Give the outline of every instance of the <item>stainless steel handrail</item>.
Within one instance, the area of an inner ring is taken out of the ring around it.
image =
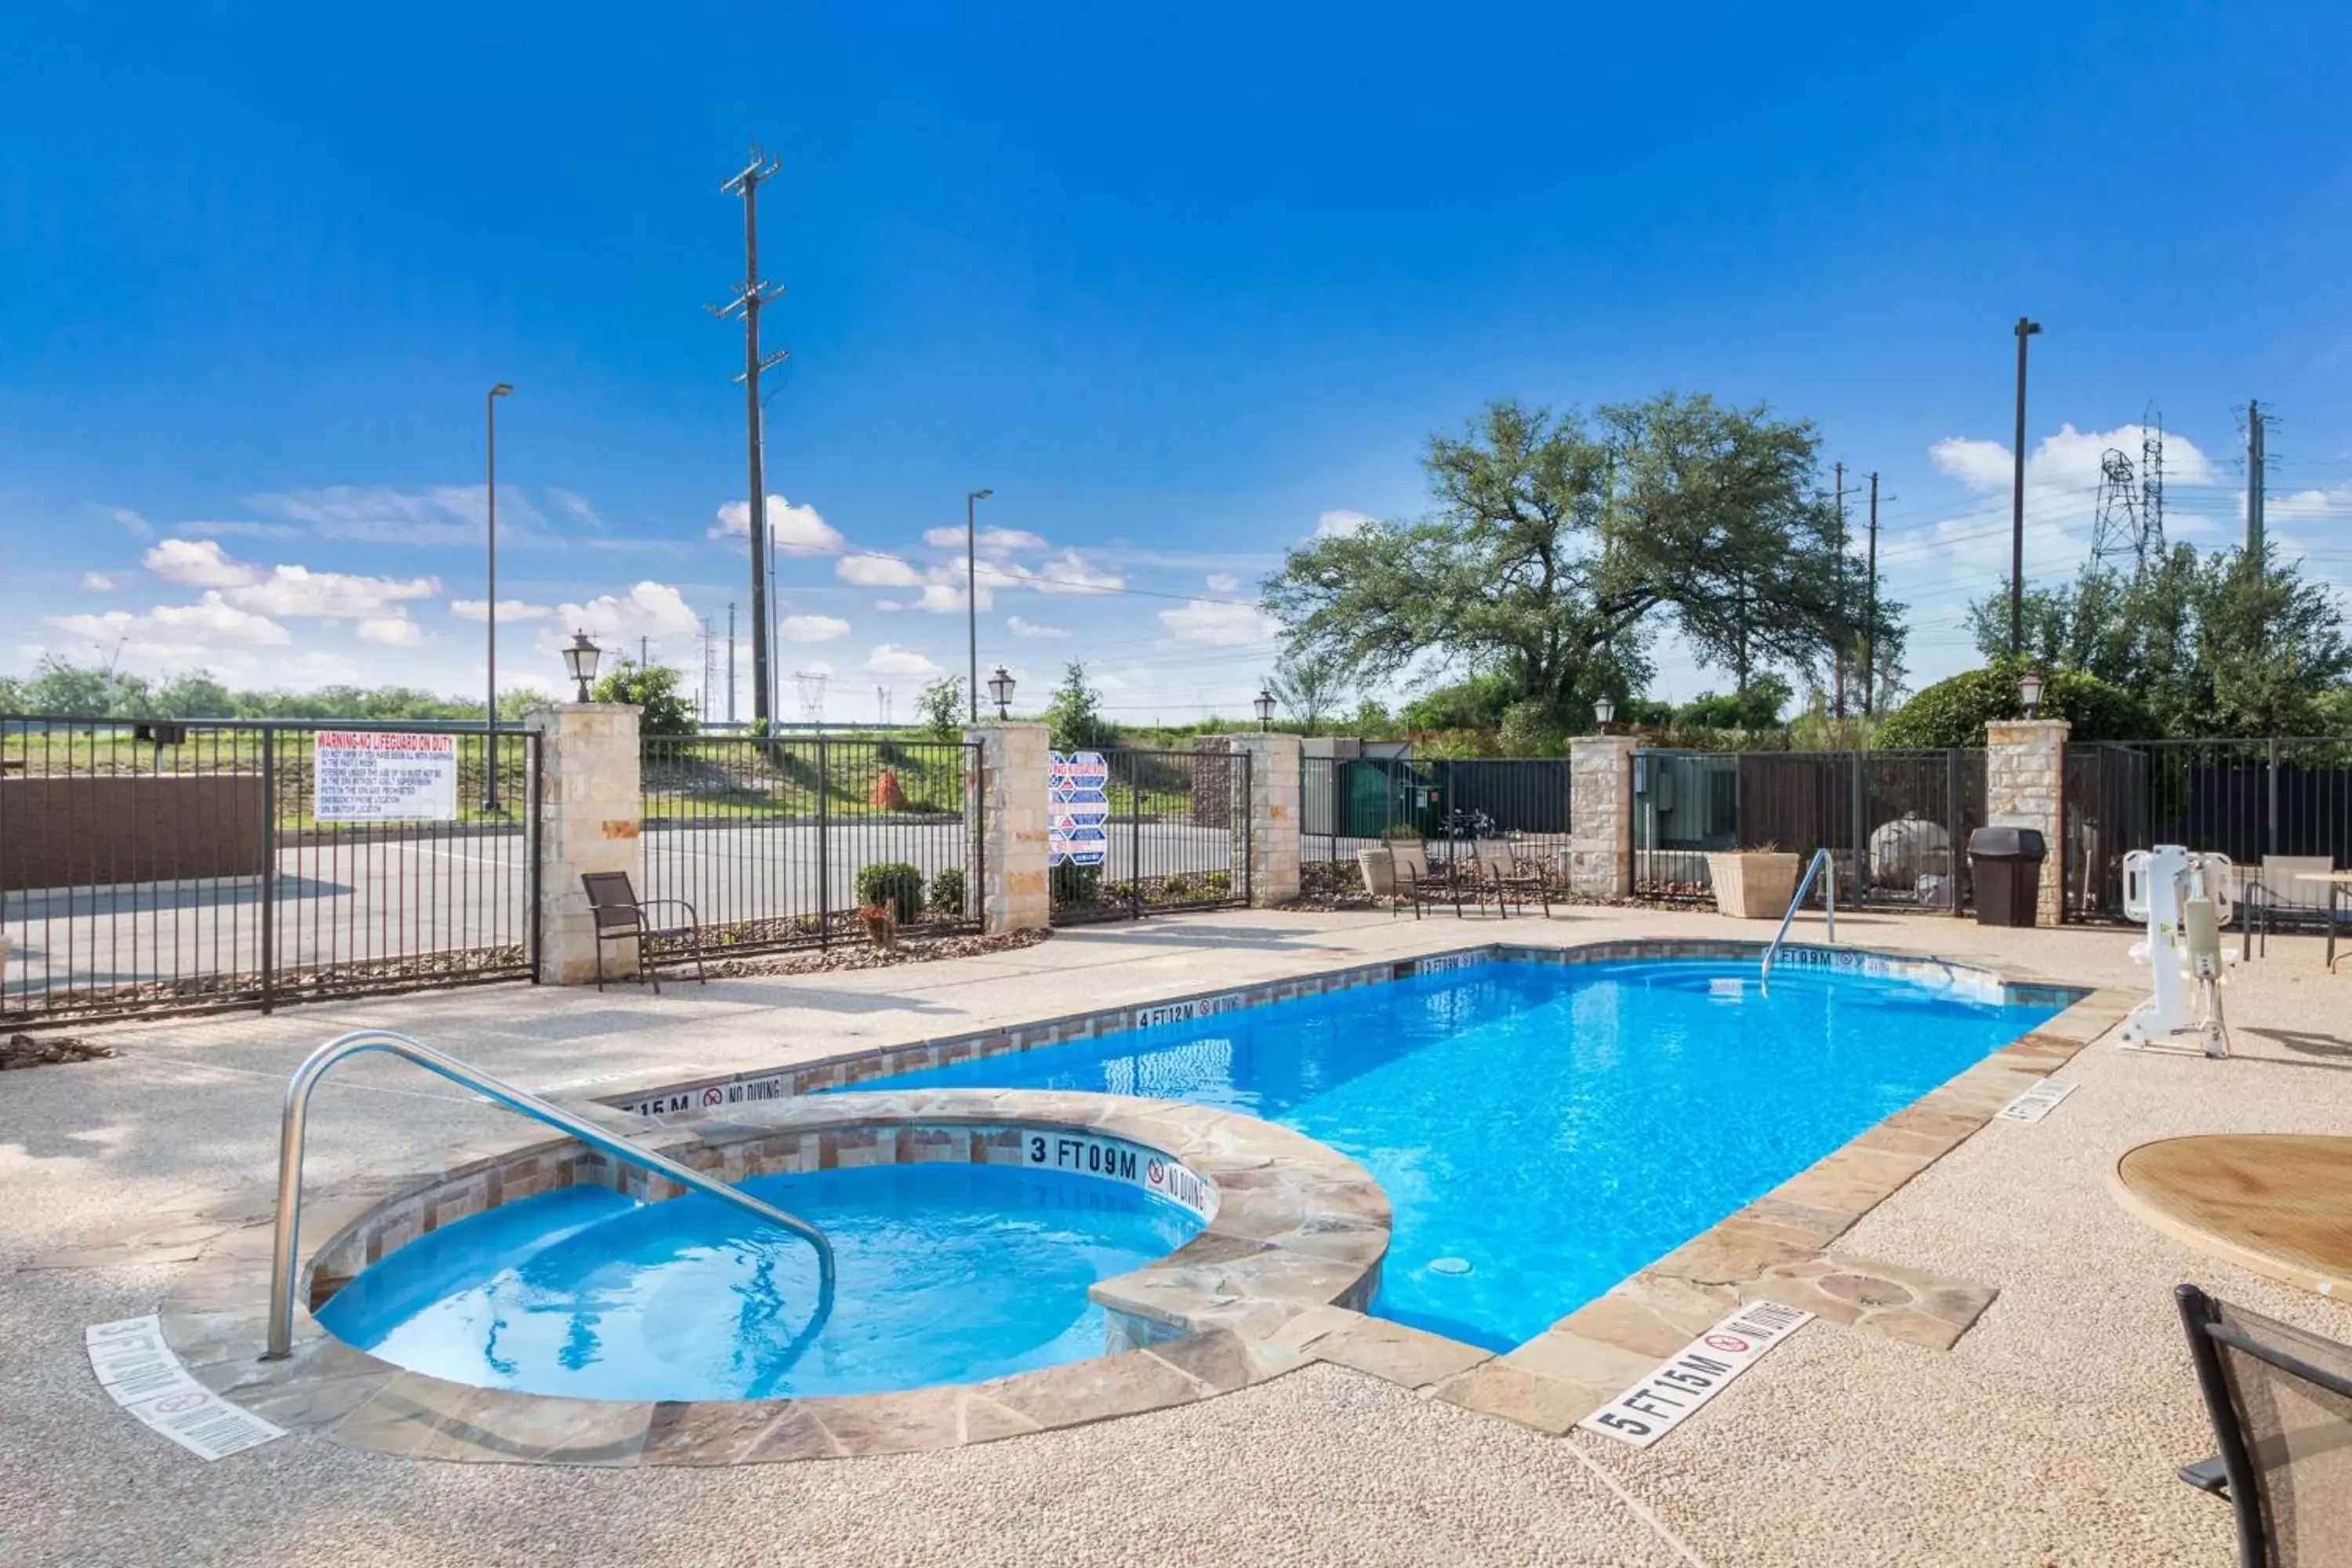
[[[835,1257],[830,1241],[818,1227],[667,1157],[637,1147],[622,1137],[405,1036],[390,1031],[362,1030],[345,1034],[323,1045],[306,1060],[289,1081],[282,1119],[278,1189],[272,1258],[271,1297],[266,1361],[289,1355],[295,1308],[301,1175],[309,1096],[320,1079],[337,1063],[363,1051],[383,1050],[430,1070],[512,1111],[547,1124],[606,1154],[662,1174],[690,1189],[739,1206],[807,1240],[817,1250],[820,1265],[820,1320],[829,1307],[835,1286]]]
[[[1801,907],[1817,874],[1827,865],[1831,873],[1823,884],[1827,915],[1827,939],[1835,942],[1835,876],[1830,850],[1826,847],[1818,848],[1811,859],[1780,923],[1778,932],[1763,955],[1759,984],[1767,991],[1773,961],[1784,941],[1797,910]]]

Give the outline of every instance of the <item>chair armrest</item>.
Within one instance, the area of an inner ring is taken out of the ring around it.
[[[2218,1453],[2193,1464],[2180,1467],[2177,1473],[2180,1480],[2208,1493],[2224,1498],[2228,1496],[2227,1476],[2222,1458]]]
[[[698,915],[691,904],[681,899],[651,899],[640,900],[637,907],[642,921],[643,910],[653,907],[672,906],[686,909],[690,924],[700,924]]]

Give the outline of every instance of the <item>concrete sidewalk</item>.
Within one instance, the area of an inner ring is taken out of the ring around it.
[[[740,1068],[1481,942],[1766,935],[1758,926],[1693,914],[1579,908],[1548,921],[1233,911],[1066,932],[1033,948],[917,966],[598,993],[508,985],[94,1030],[121,1058],[0,1077],[0,1298],[7,1443],[0,1451],[0,1560],[35,1563],[953,1562],[1253,1563],[2184,1563],[2228,1561],[2228,1510],[2173,1481],[2171,1468],[2210,1448],[2171,1315],[2170,1284],[2192,1278],[2260,1310],[2351,1340],[2352,1311],[2211,1263],[2126,1217],[2104,1188],[2114,1159],[2147,1138],[2198,1131],[2345,1131],[2352,1122],[2352,974],[2327,975],[2312,940],[2280,941],[2232,986],[2233,1060],[2122,1055],[2102,1041],[2063,1072],[2079,1089],[2042,1124],[1988,1126],[1864,1218],[1850,1238],[1857,1253],[2000,1286],[2001,1296],[1951,1352],[1925,1352],[1824,1323],[1810,1328],[1653,1451],[1536,1435],[1328,1365],[1160,1415],[945,1453],[830,1463],[704,1470],[562,1471],[402,1462],[298,1436],[206,1466],[122,1415],[98,1388],[80,1348],[84,1325],[152,1310],[173,1266],[147,1260],[58,1270],[27,1264],[189,1194],[267,1185],[285,1079],[318,1042],[360,1024],[397,1027],[539,1091],[573,1098],[655,1064],[689,1074]],[[501,1125],[499,1113],[398,1062],[362,1058],[319,1092],[310,1160],[315,1180],[413,1158]],[[1933,916],[1845,917],[1846,942],[1983,962],[2084,983],[2138,985],[2121,931],[1995,931]]]

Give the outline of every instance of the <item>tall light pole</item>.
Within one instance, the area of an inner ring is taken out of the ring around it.
[[[498,811],[497,758],[496,626],[496,407],[499,399],[514,392],[511,384],[501,382],[491,388],[486,397],[487,425],[488,570],[487,574],[486,626],[487,657],[486,729],[483,808],[486,813]]]
[[[968,616],[968,689],[971,722],[977,724],[979,717],[977,664],[976,501],[992,497],[992,489],[983,488],[967,492],[967,596]]]
[[[2042,331],[2042,325],[2021,315],[2013,328],[2017,341],[2017,369],[2012,497],[2012,556],[2011,578],[2010,652],[2013,658],[2022,653],[2022,609],[2023,532],[2028,340]]]

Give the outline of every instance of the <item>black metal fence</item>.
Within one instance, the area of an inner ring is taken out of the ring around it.
[[[1102,864],[1088,866],[1067,859],[1049,870],[1053,921],[1062,925],[1248,903],[1250,896],[1251,825],[1250,802],[1251,760],[1247,753],[1206,745],[1192,751],[1117,749],[1106,752],[1108,807]]]
[[[431,725],[215,721],[149,721],[0,716],[0,1023],[22,1025],[162,1009],[234,1005],[528,975],[535,949],[537,736]]]
[[[2243,867],[2258,867],[2266,856],[2325,858],[2338,868],[2352,866],[2352,742],[2327,739],[2273,738],[2069,746],[2065,779],[2067,899],[2070,912],[2084,915],[2119,915],[2122,856],[2133,850],[2176,843],[2200,852],[2221,852]]]
[[[680,900],[689,904],[712,952],[751,952],[827,943],[855,933],[861,906],[892,906],[902,926],[940,931],[978,926],[982,868],[980,748],[959,740],[730,736],[647,737],[642,752],[644,897]]]
[[[1509,839],[1528,855],[1549,855],[1567,847],[1570,798],[1569,764],[1564,758],[1411,758],[1307,756],[1301,763],[1302,889],[1309,896],[1343,897],[1361,889],[1358,851],[1400,837],[1431,840]]]
[[[1769,847],[1810,857],[1818,849],[1830,849],[1843,901],[1882,907],[1949,912],[1970,906],[1973,898],[1965,850],[1969,835],[1985,821],[1986,766],[1982,749],[1718,753],[1663,750],[1641,750],[1634,760],[1634,848],[1636,892],[1644,897],[1697,899],[1709,890],[1708,853]]]

